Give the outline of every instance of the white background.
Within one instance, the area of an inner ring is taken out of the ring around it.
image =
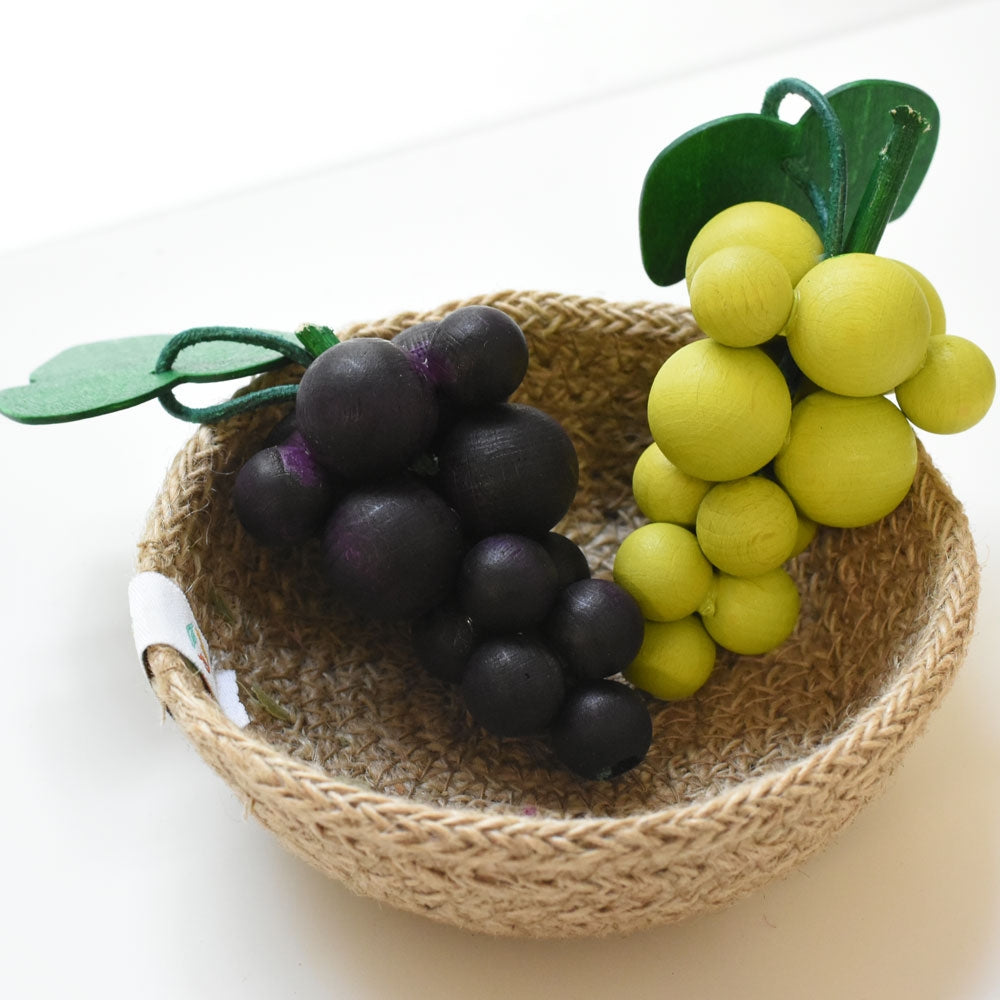
[[[909,213],[889,228],[881,248],[925,271],[945,298],[951,332],[966,334],[1000,359],[994,303],[998,149],[995,104],[1000,3],[844,1],[836,5],[510,2],[500,7],[441,2],[369,4],[175,2],[161,8],[99,0],[83,5],[50,1],[5,11],[0,26],[0,385],[20,384],[41,361],[75,343],[217,323],[291,330],[306,320],[335,326],[510,286],[619,298],[685,300],[684,287],[653,287],[640,264],[635,209],[644,172],[657,152],[683,130],[723,114],[757,110],[765,88],[783,76],[802,76],[823,91],[864,76],[905,80],[930,92],[943,114],[938,154]],[[598,995],[777,998],[1000,998],[1000,857],[998,611],[996,414],[958,438],[924,437],[932,456],[966,506],[984,569],[978,631],[956,684],[885,793],[817,859],[725,912],[615,940],[565,942],[506,941],[474,936],[359,899],[292,858],[254,822],[160,712],[134,656],[126,600],[136,538],[167,464],[191,430],[153,404],[90,421],[40,428],[0,422],[0,603],[4,643],[1,842],[6,865],[0,914],[4,993],[19,997],[550,997]]]

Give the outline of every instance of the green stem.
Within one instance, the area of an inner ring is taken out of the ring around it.
[[[216,327],[186,329],[172,338],[164,345],[154,367],[156,374],[169,371],[180,352],[185,348],[201,342],[216,340],[241,342],[267,348],[295,363],[308,367],[315,355],[282,335],[248,328]],[[293,399],[299,386],[292,384],[271,387],[251,392],[223,402],[205,407],[189,407],[178,401],[171,388],[158,397],[162,405],[171,415],[190,422],[209,424],[262,406]]]
[[[296,336],[306,349],[313,357],[317,357],[326,350],[340,342],[333,332],[329,327],[305,324],[296,332]]]
[[[823,228],[823,244],[828,254],[833,255],[842,251],[847,201],[847,170],[846,143],[842,126],[836,113],[825,95],[809,84],[797,78],[785,78],[772,85],[765,94],[760,114],[777,118],[780,104],[787,95],[794,94],[807,100],[820,119],[827,140],[830,171],[830,185],[827,199],[823,199],[822,193],[807,177],[801,166],[789,161],[782,165],[793,179],[801,186],[812,203]]]
[[[834,237],[830,230],[831,224],[829,208],[823,192],[810,175],[808,164],[802,158],[788,158],[782,161],[781,167],[810,199],[821,229],[824,234],[824,247],[829,245],[828,241]]]
[[[192,328],[181,332],[172,337],[163,347],[154,367],[154,373],[160,373],[169,371],[180,352],[185,348],[204,341],[232,341],[251,344],[270,349],[294,362],[307,367],[314,358],[306,350],[280,334],[249,328],[225,327],[217,326]]]
[[[179,402],[171,389],[158,397],[165,410],[173,416],[193,423],[212,424],[236,415],[254,410],[263,406],[293,400],[298,392],[298,384],[287,384],[259,390],[216,404],[204,407],[190,407]]]
[[[902,105],[891,110],[892,129],[887,141],[879,153],[844,246],[844,252],[874,253],[891,218],[908,173],[921,136],[930,129],[930,123],[912,107]]]

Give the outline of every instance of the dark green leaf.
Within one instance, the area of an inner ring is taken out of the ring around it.
[[[683,279],[687,249],[701,227],[717,213],[734,204],[751,200],[766,200],[785,205],[802,215],[822,233],[821,223],[808,196],[782,165],[791,158],[825,192],[830,180],[830,163],[826,137],[818,114],[810,107],[795,124],[758,114],[733,115],[708,122],[680,136],[657,156],[647,173],[640,198],[639,213],[640,244],[645,271],[656,284],[668,285]],[[936,145],[939,117],[937,107],[926,93],[907,84],[878,80],[862,80],[842,86],[826,95],[842,124],[846,140],[848,185],[847,224],[851,221],[878,155],[892,130],[891,110],[899,104],[911,104],[931,123],[931,130],[923,137],[892,217],[900,216],[910,204],[927,171]]]

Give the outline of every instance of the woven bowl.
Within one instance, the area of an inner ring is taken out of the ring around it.
[[[774,653],[753,658],[722,654],[709,683],[692,699],[674,704],[651,702],[655,740],[644,763],[613,782],[584,782],[556,768],[542,742],[497,739],[481,732],[468,718],[454,690],[422,673],[410,654],[405,627],[366,624],[338,614],[326,598],[316,546],[276,554],[246,538],[229,505],[234,474],[281,414],[272,408],[199,429],[175,461],[153,509],[139,551],[139,568],[171,576],[186,592],[218,662],[288,711],[283,719],[249,702],[254,721],[243,731],[230,723],[175,651],[155,646],[148,656],[156,694],[208,763],[231,785],[250,812],[296,854],[357,892],[449,924],[491,934],[554,937],[618,934],[686,918],[733,902],[805,860],[829,841],[878,791],[949,686],[970,640],[978,588],[978,564],[962,508],[922,450],[914,489],[895,512],[874,526],[852,530],[823,529],[809,550],[790,564],[802,594],[802,618],[792,638]],[[498,306],[521,323],[533,354],[528,376],[517,397],[556,416],[574,439],[580,458],[582,484],[563,529],[585,548],[595,575],[608,576],[618,542],[641,521],[629,491],[633,462],[647,442],[644,401],[653,376],[668,354],[700,335],[687,311],[663,304],[621,304],[549,294],[511,292],[468,300]],[[344,336],[390,336],[409,324],[442,316],[465,302],[451,302],[430,313],[412,313],[339,332]],[[295,381],[302,371],[290,365],[258,382]]]

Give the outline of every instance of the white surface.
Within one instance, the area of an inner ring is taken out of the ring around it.
[[[157,707],[132,648],[126,597],[137,535],[167,463],[191,429],[150,405],[89,421],[41,428],[0,423],[3,475],[0,587],[4,639],[4,905],[0,912],[5,994],[20,997],[557,997],[617,994],[638,998],[994,998],[1000,996],[1000,736],[996,727],[1000,521],[996,464],[997,415],[956,438],[924,437],[934,459],[966,506],[984,568],[977,634],[956,684],[882,797],[807,866],[722,913],[608,942],[524,942],[476,937],[357,898],[295,860],[253,822]],[[951,332],[967,333],[999,360],[992,246],[1000,215],[991,185],[999,152],[991,108],[997,81],[993,41],[1000,26],[1000,3],[959,4],[876,24],[891,4],[867,4],[869,26],[807,43],[783,20],[728,22],[704,8],[672,38],[654,12],[660,45],[639,29],[639,4],[623,4],[626,36],[606,53],[605,90],[657,75],[634,69],[632,52],[659,53],[681,67],[672,79],[517,120],[513,115],[594,93],[554,69],[530,78],[516,105],[484,109],[483,118],[511,120],[227,198],[0,256],[0,319],[4,348],[0,385],[16,384],[43,360],[73,343],[217,322],[292,330],[306,319],[335,326],[503,287],[542,288],[618,299],[683,297],[683,288],[657,289],[641,271],[635,221],[638,190],[652,156],[679,133],[715,116],[757,108],[765,87],[782,76],[800,75],[824,90],[867,75],[907,80],[929,91],[941,109],[943,126],[936,160],[908,215],[890,227],[881,249],[924,270],[945,298]],[[199,190],[160,177],[134,200],[95,191],[93,215],[65,213],[74,164],[46,162],[20,174],[18,192],[34,207],[17,240],[114,219],[134,209],[223,189],[220,177]],[[409,129],[396,145],[469,125],[471,118],[416,121],[404,111]],[[596,21],[590,34],[561,6],[575,44],[604,55]],[[488,63],[511,38],[484,20],[477,35]],[[106,120],[76,147],[83,168],[111,132]],[[411,49],[423,54],[438,41],[432,31],[414,31]],[[314,124],[288,124],[300,148],[314,140]],[[744,52],[703,43],[709,25]],[[359,111],[352,151],[371,150]],[[153,131],[163,115],[155,106],[136,127]],[[222,85],[207,80],[206,105],[222,99]],[[41,89],[35,111],[45,113],[50,91]],[[32,104],[24,88],[15,123]],[[272,161],[273,173],[307,164]],[[351,99],[363,105],[366,91],[358,80]],[[234,174],[237,187],[259,179]]]
[[[954,5],[957,0],[838,0],[837,4],[797,3],[793,17],[779,0],[682,4],[619,0],[612,5],[594,0],[513,0],[481,7],[463,0],[350,4],[337,0],[285,0],[279,7],[259,0],[176,0],[154,12],[129,0],[37,0],[5,10],[0,38],[0,86],[5,154],[0,161],[0,251],[274,181],[304,170],[318,170],[436,138],[632,88],[886,19],[898,13]]]

